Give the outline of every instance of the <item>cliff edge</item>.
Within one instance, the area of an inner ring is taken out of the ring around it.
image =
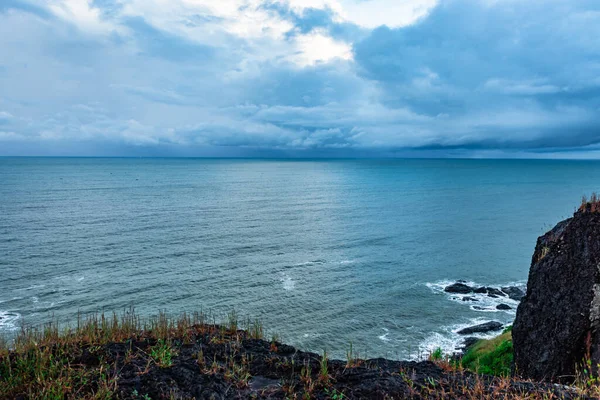
[[[573,381],[578,369],[585,364],[596,366],[600,363],[600,270],[600,202],[594,197],[592,202],[585,201],[573,217],[559,223],[550,231],[538,239],[530,269],[526,294],[518,308],[513,330],[514,360],[514,374],[524,378],[539,380]]]

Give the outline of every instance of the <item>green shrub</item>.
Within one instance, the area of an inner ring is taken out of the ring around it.
[[[162,340],[158,340],[157,344],[150,349],[150,355],[155,361],[158,365],[164,368],[172,367],[173,363],[173,357],[176,355],[174,350],[169,343],[161,339]]]
[[[481,340],[468,350],[462,359],[462,366],[470,370],[482,374],[508,377],[511,372],[511,368],[513,361],[513,351],[512,336],[510,332],[506,332],[501,335],[491,340]]]
[[[438,347],[430,354],[429,359],[432,361],[439,361],[443,359],[444,358],[444,354],[442,349]]]

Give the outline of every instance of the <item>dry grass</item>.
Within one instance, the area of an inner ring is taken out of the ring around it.
[[[234,393],[250,393],[251,370],[270,371],[282,377],[276,398],[306,398],[341,399],[351,397],[353,388],[337,382],[348,376],[372,376],[373,370],[368,364],[373,361],[360,360],[350,347],[347,363],[328,360],[326,352],[315,360],[307,353],[298,358],[278,354],[278,347],[285,346],[275,340],[264,341],[262,325],[257,321],[245,321],[240,329],[237,314],[231,313],[221,325],[206,322],[212,319],[202,313],[184,314],[177,318],[169,318],[164,312],[151,319],[142,319],[132,310],[121,315],[97,314],[78,319],[74,327],[60,327],[56,322],[39,328],[23,329],[10,341],[0,342],[0,399],[24,398],[39,399],[106,399],[119,398],[124,394],[119,384],[124,368],[135,366],[135,375],[153,380],[157,373],[170,374],[169,369],[181,364],[181,351],[194,352],[190,359],[196,371],[211,380],[224,383]],[[404,384],[407,398],[450,399],[550,399],[561,398],[551,386],[531,386],[507,377],[495,378],[468,372],[446,357],[435,361],[444,371],[434,379],[430,376],[416,376],[414,371],[380,370],[379,375],[399,378]],[[578,393],[582,395],[594,393],[598,394],[596,381],[586,375],[585,383]],[[244,343],[256,343],[256,338],[263,349],[256,353],[245,353]],[[265,351],[263,361],[258,364],[252,357]],[[134,395],[130,393],[125,398],[146,398],[144,394]],[[112,352],[116,347],[121,349],[117,357]],[[165,397],[180,398],[175,393]],[[89,363],[90,356],[97,362]]]
[[[578,211],[584,213],[596,213],[600,212],[600,198],[597,193],[593,193],[589,199],[584,195],[582,198],[581,204]]]
[[[146,372],[153,365],[163,368],[171,367],[177,354],[173,341],[183,343],[190,342],[199,334],[208,334],[224,343],[232,343],[240,339],[237,327],[237,317],[234,312],[228,316],[228,324],[221,326],[206,324],[207,316],[202,313],[184,314],[174,320],[161,311],[157,317],[142,319],[132,309],[119,316],[114,312],[110,317],[102,313],[83,317],[79,315],[75,326],[60,326],[56,321],[37,328],[23,328],[11,339],[1,338],[0,343],[0,400],[19,397],[34,399],[66,399],[70,398],[111,399],[115,397],[118,387],[119,365],[130,360],[104,361],[104,356],[99,356],[100,362],[92,367],[76,362],[88,355],[101,354],[104,345],[137,341],[148,341],[156,344],[148,348]],[[243,366],[230,359],[223,371],[225,377],[247,384],[248,378]],[[262,332],[262,326],[256,321],[245,328],[252,328],[254,337]],[[128,352],[127,358],[135,358],[134,352]]]

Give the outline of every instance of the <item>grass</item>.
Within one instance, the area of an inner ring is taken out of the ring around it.
[[[600,212],[600,198],[597,193],[593,193],[589,199],[585,196],[582,197],[582,201],[578,211],[585,213],[587,212],[592,213],[596,213]]]
[[[350,345],[347,362],[330,361],[325,350],[321,356],[309,353],[279,353],[279,348],[286,348],[273,337],[270,341],[265,340],[261,322],[247,320],[244,330],[239,329],[238,316],[231,312],[220,326],[203,313],[186,314],[174,319],[162,313],[151,319],[142,319],[132,310],[119,316],[99,314],[78,318],[74,327],[52,323],[39,328],[23,329],[10,341],[0,343],[0,399],[24,398],[33,399],[111,399],[183,398],[175,392],[168,392],[170,383],[162,386],[166,391],[159,396],[147,385],[162,377],[171,377],[178,371],[193,371],[194,381],[223,386],[232,397],[249,398],[250,394],[262,397],[261,392],[252,392],[251,383],[254,373],[279,379],[274,398],[310,399],[314,398],[333,399],[356,398],[348,379],[365,375],[369,379],[382,379],[383,385],[393,376],[398,376],[414,398],[457,398],[473,399],[502,397],[511,399],[544,398],[553,389],[541,389],[539,393],[521,395],[520,390],[506,374],[504,339],[511,337],[508,331],[496,340],[479,342],[465,360],[469,367],[480,373],[497,373],[505,378],[492,378],[465,372],[461,365],[452,364],[439,348],[430,357],[439,365],[443,364],[444,378],[439,381],[430,376],[416,376],[414,370],[377,370],[369,361],[359,359]],[[121,383],[134,380],[147,383],[141,386],[122,388]],[[597,383],[587,376],[587,390]],[[499,364],[492,359],[499,356],[503,361]]]
[[[321,382],[326,383],[328,382],[330,378],[329,376],[328,361],[327,353],[324,349],[323,354],[322,358],[321,356],[320,367],[319,378]]]
[[[231,342],[237,332],[237,316],[234,312],[228,315],[226,329],[207,324],[207,316],[202,313],[184,314],[174,320],[161,311],[155,318],[141,319],[132,308],[121,315],[92,314],[86,317],[78,316],[75,326],[61,326],[57,321],[35,328],[22,328],[10,341],[3,337],[0,341],[0,398],[14,398],[20,396],[33,399],[63,399],[70,398],[111,399],[116,396],[119,366],[138,356],[127,350],[125,360],[109,360],[111,354],[106,354],[106,345],[138,341],[155,343],[147,349],[147,371],[153,365],[163,368],[171,368],[178,353],[174,341],[181,343],[192,342],[192,336],[206,332],[224,342]],[[242,379],[247,382],[248,378],[242,367],[231,362],[231,378]],[[258,321],[252,324],[254,337],[258,338],[264,330]],[[97,366],[84,365],[79,361],[87,357],[97,359]]]
[[[150,355],[157,365],[163,368],[167,368],[173,366],[173,359],[177,352],[173,348],[171,343],[164,340],[160,339],[155,346],[150,348]]]
[[[444,360],[444,354],[442,349],[438,347],[430,354],[429,359],[429,360],[434,361],[441,361],[443,358]]]
[[[508,331],[499,336],[489,340],[480,340],[466,352],[462,359],[462,366],[472,371],[482,374],[506,377],[510,376],[513,359],[512,333]]]

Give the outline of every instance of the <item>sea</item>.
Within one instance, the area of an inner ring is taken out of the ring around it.
[[[421,359],[438,347],[449,354],[461,343],[460,328],[492,320],[510,324],[515,316],[516,301],[480,296],[477,303],[462,301],[461,297],[443,292],[445,286],[458,280],[485,286],[525,285],[537,237],[573,213],[584,195],[600,190],[600,161],[413,159],[375,160],[317,160],[149,158],[0,158],[0,334],[10,336],[20,329],[53,321],[72,324],[79,314],[134,310],[149,318],[162,311],[172,315],[202,311],[218,322],[234,311],[241,319],[260,319],[268,334],[302,349],[344,358],[350,346],[363,358]],[[502,301],[513,308],[502,312],[494,307]]]

